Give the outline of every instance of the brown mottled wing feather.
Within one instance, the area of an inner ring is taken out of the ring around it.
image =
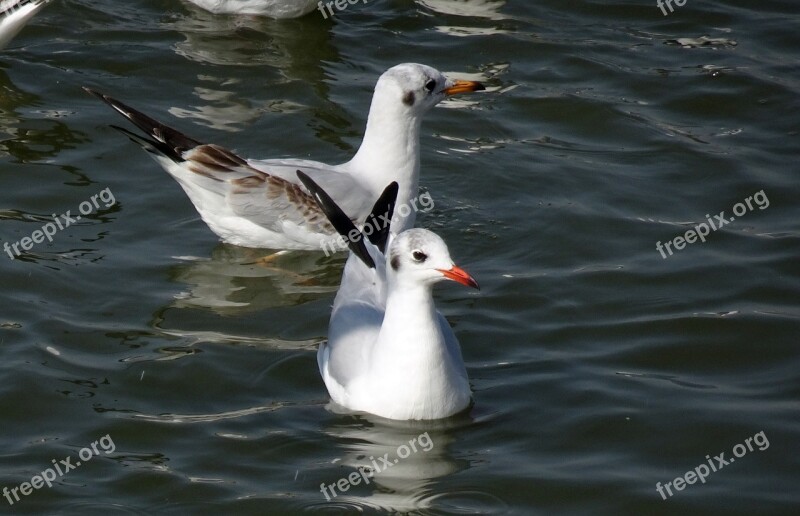
[[[225,189],[227,202],[234,213],[264,227],[277,231],[284,231],[287,223],[303,227],[310,232],[333,234],[334,230],[309,193],[300,185],[255,169],[237,155],[226,149],[217,145],[208,144],[196,147],[183,154],[188,171],[220,183],[220,189]]]
[[[219,182],[226,182],[246,174],[262,176],[267,175],[249,167],[244,160],[229,150],[214,144],[198,145],[181,156],[186,161],[188,170],[195,173]]]

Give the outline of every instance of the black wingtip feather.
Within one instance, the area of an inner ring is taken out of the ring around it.
[[[146,151],[155,154],[165,155],[176,161],[184,161],[182,158],[174,156],[171,148],[160,141],[137,134],[125,128],[110,123],[110,127],[118,131],[127,137],[136,144],[141,146]]]
[[[371,243],[377,247],[384,255],[386,251],[386,246],[390,232],[391,221],[395,207],[399,186],[397,182],[391,182],[384,190],[381,195],[375,203],[364,224],[369,225],[374,229],[368,237]]]
[[[336,230],[346,241],[350,250],[370,268],[375,268],[375,263],[368,251],[364,242],[364,236],[356,227],[350,219],[324,190],[306,174],[300,170],[297,170],[297,176],[310,193]],[[355,238],[350,238],[351,233],[357,235]],[[354,229],[356,233],[352,233]]]
[[[84,86],[84,91],[96,97],[111,107],[126,118],[153,139],[161,143],[155,147],[171,158],[177,161],[183,161],[182,154],[186,151],[203,144],[203,143],[193,139],[174,129],[161,123],[124,103],[100,92]]]

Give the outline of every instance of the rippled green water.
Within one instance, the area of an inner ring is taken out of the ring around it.
[[[446,514],[792,514],[800,503],[798,336],[800,312],[798,145],[800,20],[795,2],[704,2],[690,0],[665,17],[653,1],[581,2],[502,0],[386,0],[354,5],[327,22],[318,13],[290,21],[208,15],[177,0],[55,0],[0,56],[0,241],[14,243],[107,188],[115,200],[12,261],[0,253],[0,487],[15,488],[47,468],[108,435],[114,446],[12,505],[0,497],[0,514],[281,514],[348,509]],[[324,336],[344,257],[294,252],[265,267],[256,262],[265,252],[219,244],[171,178],[110,125],[125,122],[79,88],[85,84],[113,94],[200,139],[226,145],[249,157],[307,156],[332,163],[348,159],[359,144],[374,81],[385,68],[408,60],[486,82],[489,91],[454,101],[432,112],[423,125],[423,183],[437,204],[417,222],[443,235],[457,261],[481,282],[480,294],[448,285],[437,290],[437,300],[459,337],[476,396],[470,414],[440,422],[404,424],[332,413],[315,364],[316,345]],[[319,484],[332,484],[425,433],[432,444],[327,502]],[[750,197],[752,208],[706,238],[662,258],[655,246],[671,240]],[[724,452],[726,462],[759,432],[752,450],[665,500],[655,489]]]

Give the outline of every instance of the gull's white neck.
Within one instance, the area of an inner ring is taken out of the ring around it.
[[[426,356],[445,349],[444,338],[440,329],[430,286],[418,285],[413,286],[390,284],[384,320],[378,340],[378,348],[395,351],[406,354],[413,350]]]
[[[435,307],[430,286],[393,284],[390,288],[384,319],[378,338],[371,351],[370,367],[374,380],[373,385],[382,391],[382,403],[394,411],[391,417],[402,419],[425,419],[449,416],[463,409],[468,405],[471,394],[464,369],[463,363],[456,363],[448,349]]]
[[[369,114],[364,138],[358,152],[347,165],[348,170],[362,182],[370,187],[376,198],[391,181],[397,181],[399,186],[396,206],[405,205],[413,208],[409,201],[418,194],[420,160],[419,143],[421,116],[414,116],[403,106],[398,105],[400,101],[386,102],[385,97],[375,94]],[[392,231],[399,233],[414,226],[415,210],[411,208],[409,216],[402,218],[396,208],[392,221]]]

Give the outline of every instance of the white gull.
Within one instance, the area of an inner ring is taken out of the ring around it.
[[[386,188],[366,220],[361,233],[351,220],[311,178],[298,171],[299,176],[340,235],[347,236],[351,250],[333,306],[327,343],[321,343],[317,357],[320,372],[332,400],[346,409],[371,413],[385,418],[401,420],[424,420],[444,418],[459,413],[471,405],[471,391],[458,340],[446,319],[436,310],[432,294],[434,283],[447,279],[475,288],[479,286],[471,276],[453,263],[447,245],[439,236],[425,229],[409,229],[395,235],[383,221],[391,217],[398,190],[396,182]]]
[[[146,133],[147,138],[125,131],[129,136],[143,146],[182,187],[207,225],[225,242],[246,247],[305,250],[319,249],[323,239],[333,233],[333,229],[319,213],[295,173],[298,168],[318,182],[355,221],[363,220],[386,184],[395,180],[399,185],[398,204],[408,204],[418,193],[420,161],[419,136],[423,115],[448,96],[485,89],[479,82],[451,80],[430,66],[408,63],[394,66],[381,75],[375,87],[363,141],[354,157],[346,163],[334,165],[303,159],[246,160],[221,146],[199,142],[155,120],[111,97],[90,89],[85,89],[108,104]],[[413,227],[416,213],[412,210],[407,216],[394,215],[392,229],[398,232]]]

